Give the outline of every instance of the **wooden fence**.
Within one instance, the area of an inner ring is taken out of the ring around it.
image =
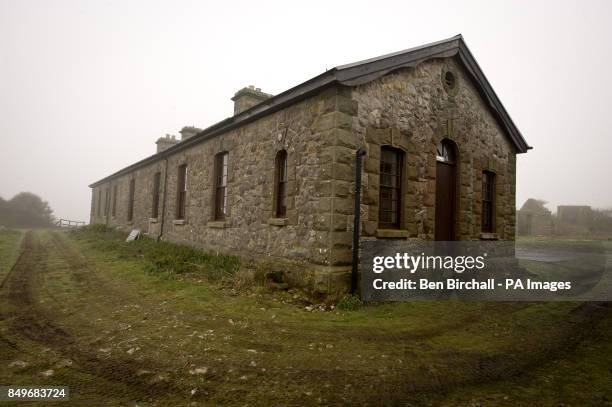
[[[73,228],[85,226],[86,223],[83,221],[76,221],[64,219],[60,219],[55,222],[55,226],[60,227],[69,228]]]

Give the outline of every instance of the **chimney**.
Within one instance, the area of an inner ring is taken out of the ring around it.
[[[255,88],[252,84],[248,87],[243,88],[237,92],[235,94],[231,99],[234,103],[234,116],[252,107],[273,96],[273,95],[262,92],[260,88]]]
[[[181,141],[187,140],[202,131],[203,130],[192,126],[186,126],[181,129],[179,133],[181,134]]]
[[[157,153],[159,153],[171,147],[179,142],[176,138],[176,136],[167,134],[166,135],[165,137],[161,137],[156,141],[157,149]]]

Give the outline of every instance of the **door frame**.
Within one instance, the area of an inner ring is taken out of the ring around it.
[[[457,239],[457,225],[458,203],[460,202],[459,191],[459,152],[457,144],[452,140],[448,138],[443,138],[436,146],[436,179],[435,186],[436,196],[434,202],[434,240],[439,241],[438,234],[438,214],[437,195],[439,178],[438,177],[438,166],[441,165],[452,167],[451,181],[452,190],[450,196],[452,197],[451,208],[451,222],[450,226],[451,230],[451,240],[453,241]],[[448,161],[440,160],[438,154],[438,146],[443,145],[451,156]]]

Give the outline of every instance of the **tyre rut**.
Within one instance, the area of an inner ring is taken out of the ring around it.
[[[1,316],[1,320],[9,320],[9,333],[37,343],[44,347],[49,347],[77,363],[70,368],[78,369],[82,372],[111,382],[120,383],[130,387],[126,395],[135,400],[159,399],[164,393],[181,391],[174,383],[167,381],[151,383],[150,378],[139,376],[139,371],[150,369],[152,362],[131,360],[103,359],[97,356],[87,344],[79,344],[71,334],[55,324],[48,311],[40,308],[33,289],[36,279],[47,272],[46,262],[49,248],[42,244],[36,232],[28,231],[24,237],[22,253],[3,283],[2,299],[10,304],[13,311]],[[83,271],[78,268],[86,265],[76,261],[66,261],[71,254],[54,231],[53,236],[54,248],[60,250],[61,258],[67,263],[71,273],[82,275]],[[6,337],[0,339],[15,348],[20,347]],[[78,386],[88,386],[85,382]],[[90,268],[86,273],[93,273]]]

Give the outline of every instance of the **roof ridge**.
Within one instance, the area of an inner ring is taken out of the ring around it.
[[[118,171],[90,185],[92,187],[122,174],[150,163],[215,136],[258,119],[304,99],[324,88],[337,84],[348,86],[357,86],[367,83],[402,67],[413,67],[424,61],[435,58],[458,56],[460,60],[476,84],[482,96],[510,138],[519,153],[523,153],[531,148],[527,143],[509,115],[467,46],[462,35],[458,34],[449,38],[400,51],[353,63],[337,66],[280,93],[238,114],[222,120],[206,128],[197,134],[161,152],[148,157]]]

